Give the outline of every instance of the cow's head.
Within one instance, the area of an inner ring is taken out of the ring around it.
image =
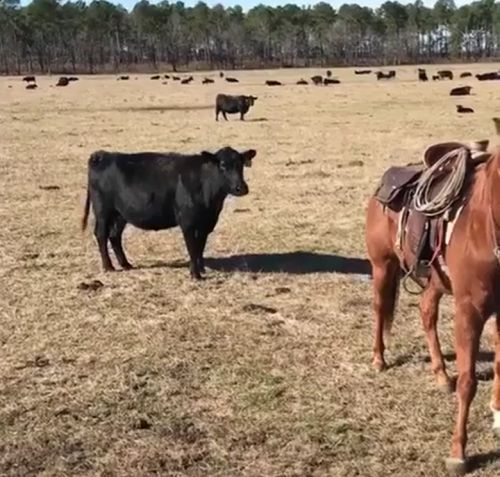
[[[256,156],[256,151],[252,149],[240,153],[230,147],[226,147],[221,149],[214,154],[207,152],[202,153],[203,157],[216,164],[218,168],[220,176],[222,180],[224,190],[229,194],[236,196],[242,196],[248,194],[249,190],[244,178],[243,167],[251,167],[252,159]]]
[[[249,106],[253,106],[255,102],[258,98],[253,96],[246,96],[246,101],[248,105]]]

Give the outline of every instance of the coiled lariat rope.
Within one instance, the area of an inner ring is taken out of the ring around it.
[[[414,193],[413,202],[414,209],[430,217],[441,215],[458,199],[466,178],[467,164],[469,153],[468,149],[463,147],[451,151],[445,155],[434,164],[423,172],[419,179]],[[443,181],[443,186],[431,198],[432,187],[435,183]],[[451,171],[446,173],[446,178],[442,173],[445,168]],[[445,167],[449,164],[452,164],[449,168]]]

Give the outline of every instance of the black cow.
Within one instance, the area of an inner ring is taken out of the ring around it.
[[[312,77],[311,76],[311,81],[312,81],[314,85],[319,85],[323,84],[323,77],[320,75],[316,75]]]
[[[239,80],[236,78],[231,77],[227,77],[225,78],[226,82],[233,83],[239,83]]]
[[[36,83],[31,83],[27,84],[25,88],[28,90],[33,90],[38,88],[38,87]]]
[[[308,85],[308,82],[306,80],[302,79],[301,79],[295,83],[298,85]]]
[[[69,79],[66,77],[61,77],[58,79],[58,83],[57,81],[56,86],[60,87],[67,86],[69,83]]]
[[[326,73],[327,78],[329,78],[333,75],[332,74],[331,70],[327,70]]]
[[[132,267],[125,255],[122,245],[122,234],[127,222],[143,230],[160,230],[180,226],[189,253],[191,277],[199,280],[204,270],[203,254],[208,235],[214,230],[225,199],[227,195],[242,196],[248,194],[248,187],[244,179],[243,166],[250,166],[256,151],[251,149],[241,153],[227,146],[213,154],[205,151],[195,155],[148,153],[126,154],[102,151],[93,152],[88,163],[88,182],[87,195],[81,229],[86,229],[91,203],[95,218],[95,232],[104,271],[114,270],[108,251],[108,239],[121,267],[128,270]]]
[[[340,80],[331,78],[324,78],[323,82],[325,86],[331,84],[340,84]]]
[[[268,86],[279,86],[283,84],[279,81],[275,80],[266,80],[265,83]]]
[[[460,78],[472,77],[472,73],[470,72],[464,72],[460,74]]]
[[[36,82],[36,80],[35,76],[27,76],[23,77],[22,81],[30,83],[31,82]]]
[[[123,76],[120,76],[116,79],[119,80],[123,81],[127,81],[129,80],[129,76],[125,75],[121,75]]]
[[[79,81],[79,78],[74,76],[70,77],[68,79],[69,82],[74,82]]]
[[[172,80],[176,81],[180,81],[181,79],[180,77],[176,76],[172,76]]]
[[[418,75],[419,81],[424,81],[424,82],[428,81],[428,79],[427,74],[425,69],[418,68]]]
[[[240,113],[240,120],[244,120],[244,116],[253,105],[257,97],[251,96],[233,96],[222,94],[218,94],[216,97],[216,121],[218,121],[218,117],[221,112],[225,120],[227,120],[226,114],[233,114]]]
[[[468,86],[461,86],[463,87],[458,87],[451,89],[450,94],[450,96],[459,96],[470,95],[470,94],[472,87]]]
[[[381,71],[376,72],[377,80],[386,79],[391,79],[396,77],[396,72],[395,70],[391,70],[387,73],[385,73]]]
[[[214,83],[214,80],[209,78],[205,78],[202,80],[202,84],[210,84]]]
[[[170,79],[170,75],[166,74],[164,74],[164,79]]]
[[[441,80],[442,79],[448,79],[453,80],[453,74],[451,70],[442,70],[437,72]]]
[[[193,76],[188,76],[190,77],[181,80],[181,84],[189,84],[194,80]]]
[[[154,75],[149,78],[152,80],[158,80],[160,79],[160,75]]]
[[[354,71],[355,75],[366,75],[371,73],[373,71],[371,70],[356,70]]]
[[[457,113],[463,113],[461,114],[468,113],[474,113],[474,111],[473,109],[469,107],[465,107],[461,105],[456,105]]]
[[[492,72],[488,73],[476,74],[476,78],[480,81],[495,80],[500,80],[500,73],[495,72]]]
[[[219,73],[219,77],[222,78],[224,77],[224,73],[222,71]]]
[[[432,75],[432,80],[435,81],[439,81],[440,79],[439,75]]]

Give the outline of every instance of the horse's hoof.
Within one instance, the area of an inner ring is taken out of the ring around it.
[[[378,359],[374,359],[372,365],[373,363],[373,367],[377,372],[381,372],[384,371],[387,367],[386,363],[385,362]]]
[[[450,457],[445,460],[445,464],[448,474],[452,477],[459,477],[464,476],[467,472],[467,468],[466,461],[463,459]]]
[[[450,380],[442,382],[438,382],[438,389],[441,391],[446,394],[450,394],[454,393],[455,389],[455,385],[453,381]]]

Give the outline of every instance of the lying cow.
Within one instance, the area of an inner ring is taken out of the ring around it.
[[[450,94],[450,96],[459,96],[470,95],[470,93],[472,89],[472,87],[468,86],[461,86],[463,87],[458,87],[451,89]]]
[[[312,81],[314,85],[319,85],[323,84],[323,77],[320,75],[316,75],[312,77],[311,76],[311,81]]]
[[[222,112],[224,119],[227,120],[227,114],[240,114],[240,120],[244,120],[244,117],[257,98],[253,96],[232,96],[224,94],[218,94],[216,97],[216,121],[218,121],[219,114]]]
[[[490,72],[488,73],[476,74],[476,78],[480,81],[496,80],[500,80],[500,73],[496,72]]]
[[[376,74],[377,80],[386,79],[391,79],[396,77],[396,72],[395,70],[391,70],[387,73],[385,73],[381,71],[378,71]]]
[[[195,155],[148,153],[126,154],[102,151],[93,152],[88,163],[88,182],[87,195],[81,229],[86,229],[91,203],[95,218],[95,236],[98,244],[104,271],[114,270],[108,251],[108,239],[122,269],[132,268],[122,248],[122,234],[127,223],[145,230],[160,230],[180,226],[190,258],[190,271],[193,278],[200,279],[204,269],[203,253],[208,236],[214,229],[227,195],[242,196],[248,194],[248,187],[244,179],[243,166],[250,166],[256,151],[251,149],[241,153],[227,146],[213,154],[205,151]]]
[[[372,70],[368,69],[366,70],[356,70],[354,71],[355,75],[364,75],[371,74]]]
[[[283,84],[279,81],[275,80],[266,80],[265,83],[268,86],[279,86]]]

